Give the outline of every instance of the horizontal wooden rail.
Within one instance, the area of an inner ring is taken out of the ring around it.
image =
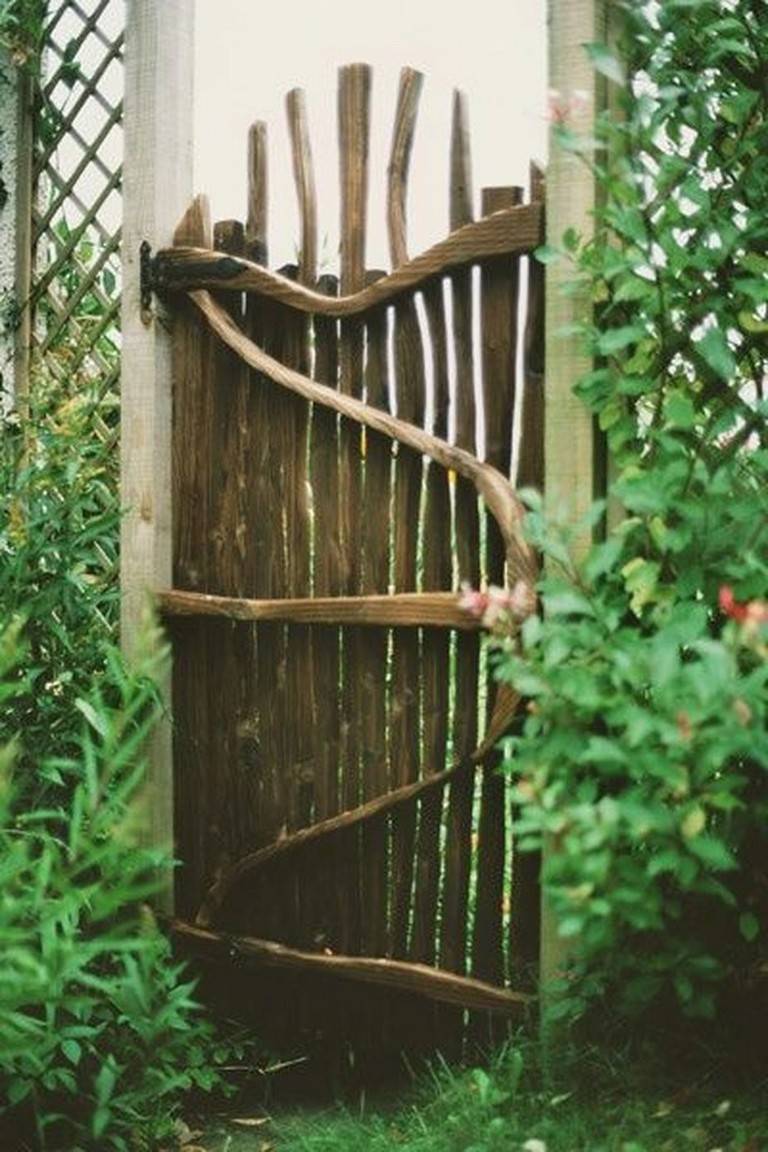
[[[172,935],[204,953],[233,960],[242,959],[266,966],[339,977],[359,982],[388,987],[404,992],[419,994],[438,1002],[456,1005],[463,1008],[509,1014],[521,1012],[533,999],[527,994],[494,986],[472,978],[433,968],[426,965],[382,958],[308,952],[288,947],[277,942],[245,936],[229,935],[208,930],[181,920],[172,920],[169,925]]]
[[[157,595],[156,602],[162,614],[168,617],[207,616],[222,617],[244,621],[280,621],[299,624],[330,624],[387,627],[431,627],[464,630],[478,630],[482,623],[460,607],[457,594],[453,592],[380,594],[376,595],[281,599],[243,599],[174,589]]]
[[[339,317],[351,316],[390,302],[397,296],[457,267],[493,257],[530,252],[543,241],[543,212],[540,204],[529,204],[502,210],[462,227],[423,253],[403,264],[390,274],[354,294],[338,296],[323,295],[250,261],[209,250],[181,246],[159,250],[155,259],[155,286],[162,291],[177,291],[198,288],[254,292],[307,313]]]
[[[400,806],[446,785],[449,781],[474,768],[486,758],[508,727],[520,703],[520,697],[510,691],[503,694],[494,711],[492,722],[482,743],[468,759],[376,797],[364,804],[308,826],[283,837],[243,857],[224,871],[209,889],[196,917],[196,923],[202,926],[210,925],[229,894],[240,880],[276,859],[329,836],[343,832],[382,816]]]

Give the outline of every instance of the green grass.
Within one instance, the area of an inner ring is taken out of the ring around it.
[[[397,1149],[408,1152],[648,1152],[768,1152],[768,1082],[729,1092],[719,1081],[715,1072],[694,1082],[662,1090],[619,1065],[604,1063],[599,1056],[585,1056],[567,1077],[559,1075],[557,1085],[549,1084],[535,1066],[535,1055],[510,1047],[489,1068],[454,1071],[441,1066],[407,1099],[387,1108],[340,1108],[273,1117],[268,1134],[278,1152],[382,1152]]]

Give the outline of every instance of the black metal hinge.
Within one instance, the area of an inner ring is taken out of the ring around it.
[[[140,246],[140,304],[142,316],[147,317],[151,314],[152,304],[152,296],[157,287],[156,268],[156,261],[152,254],[152,248],[148,241],[144,240]]]

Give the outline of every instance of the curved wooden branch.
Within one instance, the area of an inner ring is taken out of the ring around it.
[[[337,834],[373,820],[402,805],[444,786],[453,779],[474,768],[486,758],[508,727],[520,703],[520,697],[505,685],[501,685],[497,695],[497,704],[485,739],[471,757],[450,767],[377,797],[360,806],[301,829],[247,855],[228,868],[209,889],[196,917],[196,923],[207,926],[211,924],[232,890],[239,881],[278,857],[282,857],[330,835]]]
[[[380,433],[434,460],[444,468],[455,471],[472,482],[497,522],[505,543],[509,581],[521,579],[532,587],[536,578],[536,558],[522,531],[523,509],[510,482],[493,467],[478,460],[473,454],[453,446],[417,427],[325,385],[315,382],[275,360],[246,337],[223,308],[206,291],[196,290],[188,294],[211,329],[250,366],[280,385],[314,403],[319,404]]]
[[[530,204],[510,208],[464,226],[383,278],[353,294],[331,297],[312,290],[249,261],[194,247],[176,247],[159,250],[156,259],[157,288],[164,291],[189,290],[199,288],[254,292],[302,311],[319,315],[345,317],[359,314],[392,301],[397,296],[455,268],[496,256],[530,252],[542,241],[543,210],[541,204]]]
[[[424,79],[423,74],[409,67],[401,69],[395,122],[387,174],[388,178],[387,197],[387,223],[391,262],[394,269],[408,262],[406,211],[406,200],[411,156],[419,101]]]
[[[509,1014],[519,1012],[533,999],[527,994],[494,986],[472,978],[451,973],[420,964],[382,958],[309,952],[291,948],[274,941],[213,932],[180,920],[172,920],[167,924],[173,935],[206,952],[234,960],[242,958],[265,966],[329,975],[423,995],[438,1002],[452,1004],[465,1008]]]

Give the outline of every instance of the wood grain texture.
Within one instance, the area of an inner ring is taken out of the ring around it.
[[[287,947],[275,941],[219,933],[179,920],[169,922],[170,930],[177,938],[215,955],[227,957],[231,960],[248,959],[263,966],[290,969],[303,973],[322,973],[371,984],[393,988],[405,992],[415,992],[442,1003],[509,1014],[519,1014],[531,1000],[526,994],[494,987],[469,978],[462,978],[422,965],[372,957],[305,952]]]
[[[424,799],[421,804],[416,872],[412,959],[433,964],[436,953],[438,891],[440,876],[440,835],[443,797],[440,793]],[[422,765],[425,776],[440,770],[446,762],[449,718],[449,637],[445,632],[424,631],[422,641],[423,716],[422,739]],[[424,518],[422,586],[426,595],[435,590],[448,589],[452,584],[451,503],[449,479],[447,471],[430,461],[426,479]],[[447,440],[449,395],[448,376],[448,334],[442,281],[437,281],[425,291],[424,297],[432,357],[434,433]]]
[[[510,475],[515,394],[515,372],[519,278],[516,260],[500,259],[482,266],[480,312],[486,459],[505,475]],[[502,930],[505,863],[506,787],[504,778],[498,773],[498,757],[493,753],[483,772],[478,831],[477,889],[472,954],[472,972],[477,977],[501,984],[504,978],[504,955]],[[499,586],[505,583],[503,540],[495,523],[486,516],[485,571],[488,583]],[[482,189],[481,207],[484,214],[519,203],[524,192],[516,187]],[[490,672],[486,668],[488,712],[492,713],[497,688]]]
[[[544,308],[545,276],[544,266],[532,256],[528,259],[527,298],[523,353],[523,388],[521,400],[520,439],[516,483],[519,488],[532,487],[543,492],[544,482],[544,393],[545,337]],[[546,178],[542,168],[533,162],[530,171],[530,197],[532,202],[543,204],[546,196]]]
[[[498,738],[498,733],[486,738],[471,756],[441,771],[380,795],[355,808],[343,811],[333,816],[290,834],[283,834],[269,844],[245,856],[219,877],[209,890],[197,914],[197,922],[204,924],[214,923],[227,898],[242,878],[256,872],[274,860],[290,855],[319,840],[328,839],[364,824],[372,823],[387,813],[412,802],[417,798],[440,789],[448,782],[471,773],[473,766],[480,763]],[[514,711],[518,709],[520,700],[515,698]],[[513,717],[513,711],[507,718],[507,724]]]
[[[367,802],[387,792],[391,786],[388,731],[388,694],[387,677],[389,633],[383,626],[366,633],[360,646],[362,799]],[[362,590],[366,597],[380,596],[389,589],[392,455],[392,443],[385,437],[366,430],[362,540]],[[390,827],[388,821],[382,820],[365,829],[362,838],[363,868],[363,949],[370,954],[385,955],[388,945]],[[366,327],[366,346],[365,387],[367,404],[384,410],[388,408],[387,317],[385,308],[369,314]],[[373,271],[366,276],[367,283],[381,277],[384,273]],[[381,625],[390,624],[392,620],[381,620]]]
[[[404,445],[454,471],[472,483],[495,517],[505,541],[509,577],[534,584],[537,570],[535,556],[521,530],[524,511],[509,480],[491,466],[481,461],[470,451],[451,445],[419,427],[368,405],[358,399],[311,380],[282,364],[256,345],[234,326],[224,310],[204,291],[194,291],[190,296],[207,325],[251,366],[285,388]]]
[[[516,479],[517,488],[531,487],[542,492],[544,487],[544,297],[545,281],[544,266],[530,256],[528,262],[528,285],[523,352],[523,374],[520,419],[520,437]],[[518,985],[523,981],[535,985],[540,943],[540,853],[514,852],[512,862],[509,939],[509,957],[510,979]],[[545,176],[542,168],[533,162],[530,171],[530,199],[542,203],[545,196]],[[513,810],[513,835],[517,813]]]
[[[172,589],[168,592],[158,594],[156,599],[160,612],[169,617],[218,617],[242,621],[279,621],[296,624],[333,624],[378,627],[456,629],[477,632],[481,626],[480,621],[460,607],[457,595],[451,592],[372,593],[356,596],[260,599],[237,598]]]
[[[129,0],[126,12],[124,136],[125,174],[123,192],[122,264],[123,269],[120,503],[126,512],[121,521],[121,644],[130,663],[137,654],[147,619],[149,592],[170,586],[172,574],[171,447],[171,339],[167,328],[157,315],[141,316],[139,247],[145,239],[156,249],[173,243],[173,232],[192,195],[192,77],[194,11],[184,0],[171,0],[160,7],[149,0]],[[173,772],[170,725],[163,720],[155,730],[148,752],[146,841],[153,847],[173,855]],[[164,870],[157,904],[168,910],[173,907],[173,878]],[[163,678],[159,687],[170,707],[170,678]]]
[[[294,179],[298,195],[301,238],[300,242],[298,279],[301,284],[314,288],[317,277],[318,225],[314,171],[306,108],[306,99],[304,91],[296,87],[286,96],[286,107],[291,145]]]
[[[173,516],[173,584],[200,594],[211,587],[209,535],[211,518],[209,473],[211,457],[212,416],[211,337],[200,330],[192,309],[185,307],[177,312],[174,321],[172,366],[173,400],[171,467]],[[176,852],[182,864],[176,875],[176,908],[184,915],[191,914],[211,880],[206,832],[199,817],[199,805],[208,806],[208,767],[215,752],[210,743],[209,698],[207,676],[210,629],[203,620],[180,632],[173,631],[173,702],[174,825]],[[208,201],[200,196],[190,206],[176,229],[176,237],[204,246],[213,242]]]
[[[440,965],[452,971],[463,972],[466,964],[468,899],[472,846],[472,800],[475,777],[457,780],[450,790],[446,835],[447,841],[440,947]],[[451,279],[454,352],[456,367],[455,398],[456,446],[463,451],[474,453],[476,446],[475,428],[474,355],[472,336],[472,284],[471,269],[455,272]],[[479,638],[458,637],[456,651],[453,739],[454,756],[459,759],[470,754],[478,740],[478,716]],[[454,96],[451,142],[449,213],[451,229],[466,227],[471,219],[472,203],[472,176],[467,102],[463,94],[457,91]],[[478,502],[475,488],[458,477],[454,491],[454,517],[458,578],[476,588],[480,582],[480,550]],[[444,1044],[452,1051],[463,1031],[463,1022],[458,1019],[448,1023]]]
[[[185,246],[162,249],[157,254],[158,289],[165,292],[189,291],[196,288],[225,289],[256,293],[305,312],[342,317],[351,317],[396,299],[433,278],[489,257],[530,252],[541,243],[543,214],[540,205],[524,205],[466,225],[373,284],[359,290],[345,289],[337,298],[328,298],[250,262]],[[359,191],[356,181],[352,186]]]
[[[389,719],[393,784],[403,786],[419,778],[420,771],[421,686],[420,681],[420,635],[398,631],[393,638],[391,707]],[[408,68],[400,73],[397,104],[388,167],[387,226],[390,255],[394,267],[407,258],[406,207],[410,162],[421,83],[419,75]],[[393,564],[394,589],[401,593],[417,588],[417,554],[423,469],[420,456],[400,449],[395,462]],[[424,351],[414,295],[398,301],[393,314],[394,386],[398,416],[416,427],[423,427],[425,407]],[[408,955],[408,938],[412,909],[412,894],[417,812],[412,808],[401,810],[393,822],[392,877],[392,954],[401,957]]]
[[[546,278],[545,490],[552,513],[565,518],[573,525],[587,525],[587,513],[595,496],[595,463],[598,444],[593,416],[573,391],[576,381],[593,367],[588,353],[576,335],[563,339],[562,330],[574,330],[592,310],[588,284],[578,288],[570,282],[574,272],[567,261],[557,261],[549,267]],[[582,46],[586,43],[608,43],[608,10],[607,0],[549,0],[549,86],[565,92],[581,90],[589,97],[574,115],[570,128],[588,138],[594,137],[594,118],[598,110],[598,98],[603,86]],[[547,176],[546,214],[548,239],[556,245],[570,226],[586,240],[593,234],[596,187],[593,173],[585,162],[552,141]],[[556,979],[568,957],[565,942],[558,934],[556,920],[546,899],[542,904],[540,979],[544,989]],[[583,555],[592,542],[590,528],[583,527],[571,538],[575,556]]]
[[[372,74],[369,65],[353,64],[338,69],[338,122],[341,202],[340,238],[341,294],[354,294],[364,288],[369,166],[370,105]],[[340,427],[339,463],[342,587],[348,594],[358,594],[361,583],[361,532],[362,464],[360,428],[343,421]],[[342,710],[341,747],[342,793],[346,808],[358,804],[362,793],[361,766],[361,730],[360,635],[352,632],[342,633]],[[347,864],[343,872],[347,889],[347,909],[342,932],[343,948],[354,953],[360,950],[362,926],[362,864],[360,839],[354,832],[349,836]],[[339,389],[345,396],[361,398],[363,391],[364,329],[360,320],[352,317],[341,324],[339,355]]]

